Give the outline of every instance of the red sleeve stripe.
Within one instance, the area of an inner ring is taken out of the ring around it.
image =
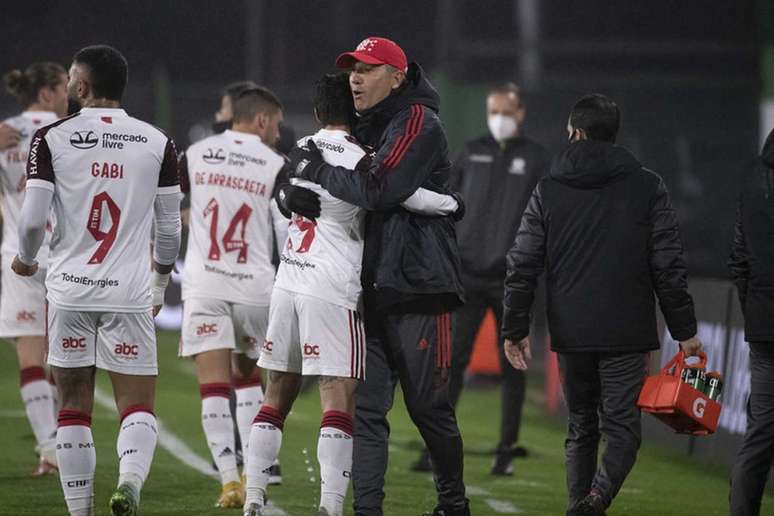
[[[409,147],[417,137],[421,129],[424,118],[424,110],[422,106],[414,103],[411,107],[411,115],[408,121],[403,135],[397,139],[395,144],[392,150],[384,162],[384,166],[388,168],[395,168],[401,161]]]

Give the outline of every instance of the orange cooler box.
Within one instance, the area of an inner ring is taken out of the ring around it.
[[[664,366],[659,375],[647,377],[638,400],[638,406],[642,411],[652,414],[679,433],[698,435],[706,435],[714,433],[717,427],[721,409],[721,405],[690,385],[681,380],[681,372],[686,368],[684,352],[680,351]],[[706,366],[707,359],[705,353],[699,353],[700,362],[695,366],[703,370]]]

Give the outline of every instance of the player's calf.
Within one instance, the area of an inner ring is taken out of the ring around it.
[[[351,476],[353,443],[354,392],[358,381],[350,378],[321,376],[319,381],[321,402],[323,413],[318,442],[317,455],[320,468],[321,484],[320,513],[332,516],[343,516],[343,507]]]

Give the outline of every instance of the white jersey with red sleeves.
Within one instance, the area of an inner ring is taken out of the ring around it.
[[[268,306],[276,270],[271,262],[273,247],[273,229],[270,206],[277,177],[284,164],[284,159],[261,141],[256,135],[228,130],[223,133],[206,138],[189,147],[181,160],[181,174],[184,186],[190,185],[190,226],[182,288],[182,299],[201,297],[257,306]]]
[[[292,183],[312,190],[320,194],[321,216],[314,222],[294,214],[288,233],[288,241],[281,254],[281,263],[277,274],[276,285],[282,289],[316,297],[351,310],[356,310],[362,289],[360,279],[364,241],[363,236],[364,210],[334,197],[319,185],[304,180],[292,179]],[[326,162],[332,165],[354,169],[367,152],[346,131],[322,129],[312,136],[299,140],[299,145],[304,145],[308,138],[312,138],[321,151]]]
[[[17,145],[4,150],[0,150],[0,184],[2,188],[2,199],[0,203],[3,224],[1,253],[11,260],[18,252],[18,225],[24,198],[26,178],[26,166],[29,148],[34,134],[37,130],[56,121],[58,117],[55,113],[46,111],[24,111],[20,115],[5,120],[1,123],[11,126],[21,133],[21,139]],[[40,268],[45,269],[47,265],[51,232],[47,227],[44,241],[36,258]]]
[[[46,283],[48,300],[60,308],[76,311],[141,312],[150,310],[152,300],[150,290],[151,263],[150,236],[156,194],[174,194],[180,191],[176,152],[173,141],[156,127],[130,116],[122,109],[84,108],[78,113],[39,130],[32,140],[27,168],[27,188],[46,188],[53,191],[54,224]]]

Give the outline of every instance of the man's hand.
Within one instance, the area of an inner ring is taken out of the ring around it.
[[[680,342],[680,348],[682,349],[686,356],[697,356],[702,349],[702,344],[698,337],[694,336],[687,340]]]
[[[20,142],[21,138],[21,133],[14,128],[6,124],[0,124],[0,150],[3,150],[12,147],[16,145]]]
[[[161,310],[163,306],[163,304],[161,305],[154,305],[152,309],[153,315],[153,317],[156,317]]]
[[[516,343],[509,339],[505,339],[504,344],[505,355],[511,365],[518,370],[527,370],[528,368],[527,362],[531,360],[532,356],[531,353],[529,337],[526,337]]]
[[[38,270],[38,263],[36,262],[31,265],[26,264],[20,260],[18,254],[14,259],[11,266],[12,270],[18,275],[23,276],[33,276]]]
[[[289,164],[289,176],[308,180],[313,182],[317,182],[317,178],[320,167],[325,163],[321,152],[312,139],[308,139],[305,146],[295,146],[288,156]]]
[[[310,220],[315,219],[321,215],[321,209],[320,196],[315,192],[309,189],[294,185],[286,184],[281,187],[277,196],[277,201],[286,212],[291,212],[296,213]]]

